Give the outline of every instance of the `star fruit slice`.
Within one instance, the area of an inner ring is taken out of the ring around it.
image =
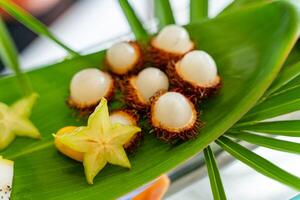
[[[83,161],[84,168],[87,181],[89,184],[93,184],[93,179],[106,165],[108,163],[128,168],[132,168],[125,151],[123,145],[129,141],[136,133],[142,131],[139,127],[130,125],[112,124],[110,120],[106,99],[103,98],[93,113],[89,117],[87,126],[77,127],[79,128],[68,127],[54,135],[55,139],[55,143],[59,150],[62,148],[72,150],[68,152],[62,152],[65,154],[76,160]],[[74,153],[78,153],[77,156],[70,156],[69,152]],[[68,134],[62,134],[62,132],[66,133]]]
[[[38,96],[36,93],[34,93],[17,101],[13,105],[9,106],[1,102],[0,103],[0,150],[4,149],[14,140],[16,136],[20,136],[33,138],[37,139],[41,138],[40,132],[38,130],[29,119],[33,105],[34,105]]]

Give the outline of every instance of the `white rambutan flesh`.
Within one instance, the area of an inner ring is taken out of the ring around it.
[[[0,199],[3,200],[9,200],[12,188],[13,175],[14,171],[14,165],[13,161],[3,159],[0,155]]]
[[[71,81],[70,88],[70,98],[76,103],[80,105],[91,105],[96,103],[101,100],[102,97],[106,97],[106,96],[112,88],[113,86],[113,80],[111,76],[107,73],[102,72],[102,71],[95,68],[88,68],[90,69],[85,69],[80,71],[74,75]]]
[[[131,70],[133,68],[134,68],[138,60],[140,55],[137,49],[131,44],[127,42],[122,42],[114,44],[111,48],[108,49],[106,57],[108,64],[109,62],[110,70],[113,72],[119,74],[124,74]]]
[[[136,78],[135,83],[137,90],[142,98],[148,103],[149,103],[151,97],[157,92],[161,90],[168,90],[169,86],[169,82],[168,78],[165,73],[158,69],[157,68],[149,67],[150,68],[146,68],[139,73]]]
[[[186,54],[176,65],[177,70],[184,80],[192,82],[198,85],[211,85],[215,80],[217,76],[217,67],[215,62],[211,56],[207,53],[203,51],[198,50],[194,50]]]
[[[112,124],[121,123],[119,124],[126,125],[136,125],[137,123],[137,121],[134,116],[133,116],[125,111],[120,110],[118,111],[112,112],[110,115],[110,119]]]
[[[167,51],[167,52],[176,53],[182,54],[187,52],[193,48],[193,42],[191,42],[188,32],[183,27],[176,25],[168,25],[162,29],[154,39],[153,41],[153,45],[158,48]]]
[[[154,103],[154,107],[152,110],[152,124],[154,120],[154,126],[155,124],[159,126],[160,126],[169,130],[180,130],[181,128],[185,128],[189,125],[191,124],[193,125],[196,120],[195,108],[194,107],[188,99],[183,95],[179,93],[175,92],[166,92],[166,93],[160,96]]]

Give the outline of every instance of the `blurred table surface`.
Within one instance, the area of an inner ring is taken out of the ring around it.
[[[116,0],[80,0],[57,19],[50,27],[53,32],[62,40],[71,47],[86,53],[106,48],[116,41],[131,38],[130,29],[118,5]],[[222,168],[220,172],[227,195],[228,199],[259,200],[279,200],[288,199],[294,196],[297,192],[283,185],[261,175],[239,161],[235,161],[230,164]],[[40,66],[44,64],[50,63],[65,56],[65,52],[54,44],[43,38],[36,38],[21,55],[21,61],[23,69],[29,69],[35,66]],[[299,176],[300,176],[300,160],[298,155],[289,154],[258,147],[255,152],[271,161],[279,164],[279,166]],[[212,199],[208,177],[205,177],[166,198],[169,200],[194,199],[201,199],[205,200]],[[145,24],[151,28],[155,22],[153,19],[153,3],[149,0],[130,0],[132,4]],[[175,18],[179,24],[183,24],[187,23],[188,17],[188,0],[171,0],[172,7],[175,12]],[[211,0],[209,15],[214,16],[232,0]],[[299,118],[299,113],[293,115]]]

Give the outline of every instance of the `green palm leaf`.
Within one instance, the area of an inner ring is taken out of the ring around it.
[[[173,13],[169,0],[155,0],[154,2],[155,8],[155,12],[156,16],[158,19],[159,29],[160,29],[165,26],[171,24],[175,24],[175,20],[173,14]]]
[[[119,0],[119,3],[126,17],[131,28],[133,33],[134,33],[136,40],[144,40],[148,39],[148,35],[142,24],[139,20],[137,16],[131,6],[127,0]]]
[[[287,141],[277,139],[249,133],[245,132],[240,132],[236,133],[227,133],[228,136],[241,140],[254,144],[272,149],[273,149],[286,152],[298,154],[300,153],[300,144],[298,143]]]
[[[295,87],[295,88],[285,91],[287,92],[280,93],[271,97],[259,104],[254,107],[242,118],[240,122],[244,122],[259,121],[266,119],[267,119],[285,114],[295,111],[300,110],[300,87]]]
[[[21,71],[16,49],[9,34],[3,21],[0,16],[0,57],[1,59],[7,67],[11,68],[14,72],[21,87],[21,91],[26,95],[29,95],[32,91],[32,89],[28,79],[27,78]]]
[[[235,126],[235,128],[230,130],[236,131],[234,129],[239,130],[252,131],[257,132],[271,134],[276,135],[280,135],[294,137],[300,137],[300,120],[292,120],[290,121],[282,121],[266,122],[256,123],[243,126]]]
[[[300,62],[297,62],[297,63],[291,66],[288,66],[284,68],[283,69],[280,73],[279,75],[272,84],[268,90],[264,95],[264,96],[260,102],[267,98],[271,95],[273,94],[276,95],[276,94],[285,92],[295,87],[300,85],[293,84],[287,87],[284,87],[295,80],[300,78]]]
[[[7,158],[14,159],[16,164],[14,182],[13,199],[97,199],[101,198],[114,199],[152,180],[159,175],[168,171],[201,151],[219,137],[245,114],[265,92],[275,78],[288,54],[293,46],[298,35],[299,25],[298,11],[290,4],[286,2],[275,2],[232,12],[214,19],[188,25],[187,29],[190,33],[191,37],[200,48],[210,53],[216,60],[219,72],[223,80],[223,86],[219,94],[203,105],[201,119],[206,123],[197,139],[172,147],[157,140],[151,134],[145,133],[145,140],[138,152],[130,156],[132,167],[131,171],[113,166],[106,167],[95,179],[95,184],[91,187],[86,184],[81,164],[73,161],[59,154],[53,145],[51,134],[55,132],[60,128],[67,125],[81,125],[85,120],[78,120],[64,102],[68,95],[68,85],[72,76],[79,70],[87,67],[81,58],[75,58],[44,68],[27,73],[34,84],[34,89],[40,93],[40,101],[33,113],[32,119],[42,133],[43,137],[42,141],[37,143],[21,138],[16,140],[12,146],[1,154]],[[0,91],[8,90],[12,93],[0,93],[0,100],[8,103],[12,102],[16,95],[15,77],[8,77],[0,80]],[[105,53],[105,51],[86,56],[96,65],[103,61]]]
[[[48,30],[46,26],[27,12],[17,5],[10,1],[4,0],[0,0],[0,6],[4,9],[11,15],[34,32],[39,35],[42,35],[46,37],[64,49],[72,56],[79,56],[79,54],[65,45],[54,35]]]
[[[256,154],[242,146],[237,143],[234,142],[226,137],[222,136],[215,142],[220,146],[226,151],[236,158],[260,173],[268,177],[278,181],[282,183],[298,190],[300,190],[300,178],[297,177],[289,173],[278,167],[269,161]]]
[[[288,82],[284,85],[277,91],[272,95],[274,95],[289,91],[289,90],[294,89],[300,86],[300,76],[298,76]]]
[[[299,63],[300,53],[300,41],[298,41],[294,47],[292,51],[289,55],[285,63],[285,66],[290,66],[297,63],[298,61]]]
[[[209,145],[208,147],[203,150],[207,167],[209,177],[212,190],[214,198],[214,200],[225,200],[227,199],[225,194],[223,186],[219,172],[217,164],[215,160],[214,155]]]
[[[191,23],[198,22],[201,20],[208,18],[208,14],[209,2],[208,0],[190,0],[190,21]]]

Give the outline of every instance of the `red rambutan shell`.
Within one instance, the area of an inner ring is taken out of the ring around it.
[[[186,52],[182,53],[178,53],[168,52],[162,49],[155,46],[153,40],[154,42],[153,38],[150,42],[148,50],[148,54],[147,59],[152,65],[161,69],[164,70],[170,61],[172,61],[176,62],[181,59],[184,55],[195,48],[195,44],[192,45],[191,49]]]
[[[150,105],[149,103],[145,101],[141,95],[139,95],[138,91],[135,85],[136,75],[129,77],[121,82],[121,90],[123,93],[126,104],[127,105],[132,108],[139,110],[143,110],[147,109]]]
[[[193,110],[193,119],[190,124],[188,124],[184,127],[177,129],[164,127],[158,120],[154,119],[155,102],[164,94],[167,92],[165,91],[158,91],[155,96],[152,97],[151,102],[151,109],[149,113],[150,124],[152,125],[154,135],[159,139],[166,142],[171,142],[178,139],[185,141],[195,138],[198,135],[201,124],[199,119],[200,115],[195,108],[194,104],[186,97],[188,102],[192,106]]]
[[[170,62],[167,67],[167,68],[166,72],[169,78],[170,83],[172,84],[176,91],[182,93],[191,99],[194,103],[200,100],[201,100],[205,99],[218,91],[221,87],[221,77],[217,76],[214,81],[211,85],[202,85],[196,84],[186,80],[181,76],[176,67],[176,63],[174,62]]]

